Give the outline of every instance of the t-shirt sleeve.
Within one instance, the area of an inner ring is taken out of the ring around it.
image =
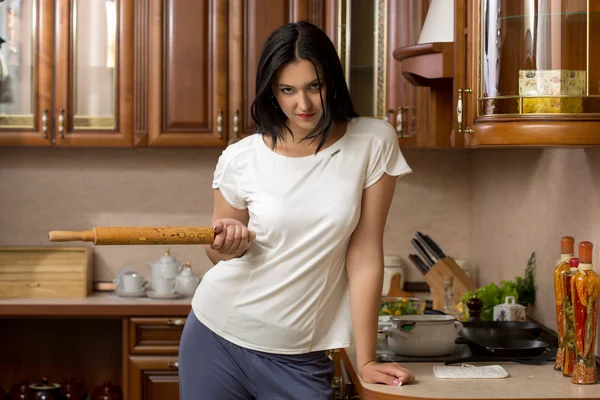
[[[374,135],[371,145],[364,188],[367,188],[375,183],[386,173],[389,175],[398,177],[412,172],[403,155],[400,150],[396,133],[392,126],[385,122],[380,125],[376,128],[382,130]]]
[[[212,186],[213,189],[219,189],[227,203],[236,209],[243,210],[247,208],[247,206],[238,183],[239,178],[235,166],[235,160],[232,156],[226,149],[219,158],[214,174]]]

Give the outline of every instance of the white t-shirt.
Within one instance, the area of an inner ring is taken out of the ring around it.
[[[205,274],[192,301],[192,307],[199,320],[218,335],[242,347],[264,352],[286,354],[299,354],[313,351],[347,347],[351,344],[351,320],[345,258],[350,238],[359,220],[363,190],[378,181],[384,173],[397,177],[411,171],[400,151],[395,130],[386,121],[367,118],[356,118],[348,123],[345,135],[332,145],[314,155],[293,158],[277,154],[264,141],[261,134],[252,135],[225,149],[218,161],[212,188],[218,188],[227,202],[236,209],[248,209],[250,218],[248,228],[256,233],[256,239],[243,257],[220,262]]]

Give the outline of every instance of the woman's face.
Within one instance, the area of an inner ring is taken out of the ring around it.
[[[322,80],[317,79],[317,72],[313,64],[308,60],[300,60],[283,66],[278,72],[272,89],[277,103],[280,108],[288,119],[288,125],[294,134],[305,134],[311,131],[316,125],[320,119],[323,111],[321,101],[321,92],[324,102],[326,97],[325,87],[323,80],[323,74],[319,70],[319,76]]]

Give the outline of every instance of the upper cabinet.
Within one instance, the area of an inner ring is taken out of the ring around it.
[[[135,62],[135,144],[153,146],[224,146],[254,132],[255,128],[250,111],[255,92],[256,67],[265,41],[275,28],[292,21],[309,20],[324,25],[324,2],[311,0],[284,0],[275,2],[267,0],[141,0],[136,3],[136,46],[139,50]]]
[[[0,48],[0,144],[8,145],[111,146],[132,146],[132,88],[133,0],[23,0],[0,2],[0,37],[2,41]]]
[[[465,143],[472,146],[501,145],[599,145],[600,139],[600,2],[585,0],[563,0],[541,1],[517,0],[469,0],[470,12],[466,19],[467,34],[461,44],[472,55],[468,60],[469,75],[465,87],[471,90],[465,127]]]
[[[387,119],[396,129],[401,147],[426,146],[425,134],[427,130],[421,112],[428,103],[428,88],[411,86],[402,73],[401,64],[394,60],[392,53],[395,48],[408,46],[417,42],[428,4],[428,0],[374,0],[362,1],[339,0],[331,2],[327,12],[336,29],[328,31],[338,50],[356,111],[361,116]]]

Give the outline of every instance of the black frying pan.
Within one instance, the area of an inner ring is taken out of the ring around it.
[[[459,333],[456,343],[467,344],[475,354],[489,355],[491,354],[502,357],[528,357],[540,355],[548,349],[549,345],[547,342],[536,339],[541,331],[541,325],[533,323],[513,322],[479,321],[477,322],[467,322],[463,323],[463,328]]]

